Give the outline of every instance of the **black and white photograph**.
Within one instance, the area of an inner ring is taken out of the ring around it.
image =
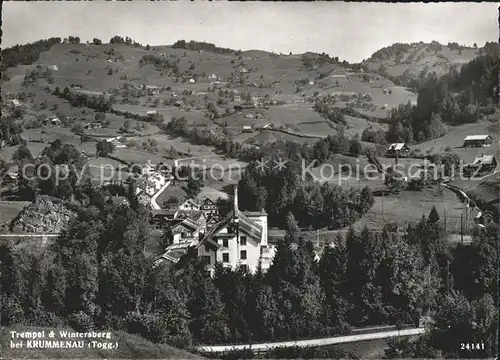
[[[436,359],[498,359],[500,198],[499,3],[480,2],[404,3],[315,1],[6,1],[1,4],[0,240],[0,359]]]

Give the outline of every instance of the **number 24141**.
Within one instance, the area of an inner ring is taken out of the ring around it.
[[[484,350],[485,348],[485,346],[483,342],[479,342],[477,343],[461,343],[461,350]]]

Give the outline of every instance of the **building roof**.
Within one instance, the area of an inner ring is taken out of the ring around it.
[[[406,144],[404,143],[393,143],[392,145],[391,143],[388,149],[388,151],[393,150],[401,150],[406,147]]]
[[[259,211],[244,211],[243,214],[247,216],[255,216],[268,215],[266,211],[263,209]]]
[[[162,209],[158,210],[153,209],[151,212],[153,216],[174,216],[177,212],[177,210],[167,209]]]
[[[177,217],[182,218],[187,218],[192,220],[193,221],[198,222],[203,215],[203,212],[200,210],[178,210],[178,212]]]
[[[469,141],[486,140],[487,138],[491,138],[491,135],[469,135],[463,140],[465,141]]]
[[[187,219],[184,219],[180,222],[175,225],[172,230],[173,230],[181,226],[193,229],[193,230],[197,230],[200,226],[198,223],[193,220],[189,218],[185,218]]]
[[[494,164],[494,163],[496,160],[493,155],[477,155],[475,159],[473,163],[473,164],[478,165],[489,165]]]

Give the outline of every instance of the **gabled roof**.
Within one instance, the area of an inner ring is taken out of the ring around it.
[[[196,206],[200,206],[197,202],[192,199],[187,199],[187,200],[180,204],[180,206],[182,206],[188,203],[190,203]]]
[[[178,210],[177,217],[180,218],[188,218],[195,222],[199,221],[202,216],[203,216],[203,212],[199,210]]]
[[[477,155],[475,159],[473,163],[473,164],[480,165],[487,165],[494,164],[495,160],[496,161],[493,155]]]
[[[404,143],[394,143],[389,145],[388,151],[393,150],[401,150],[406,147],[407,148],[406,144]]]
[[[180,226],[181,226],[192,229],[193,230],[197,230],[200,226],[199,224],[189,218],[187,218],[183,220],[175,225],[172,230],[174,230]]]
[[[246,216],[240,211],[238,209],[236,214],[239,221],[239,231],[244,233],[258,242],[262,241],[261,240],[262,234],[262,227]],[[215,226],[207,233],[199,243],[196,248],[198,248],[207,242],[219,248],[220,246],[217,242],[213,241],[213,237],[231,222],[234,216],[234,210],[232,210]]]
[[[225,218],[221,220],[218,224],[208,231],[196,247],[197,250],[199,248],[206,243],[209,243],[213,245],[217,248],[221,247],[218,243],[212,240],[213,236],[222,229],[230,223],[233,217],[233,213],[231,210],[231,212],[227,214]]]
[[[212,200],[209,198],[205,198],[202,203],[202,205],[216,205],[216,203]]]
[[[491,138],[491,135],[469,135],[463,140],[466,141],[482,140],[486,140],[487,138]]]

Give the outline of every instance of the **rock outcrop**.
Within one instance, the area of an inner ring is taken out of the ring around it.
[[[71,219],[77,215],[77,213],[69,208],[62,202],[54,202],[49,198],[39,198],[33,203],[22,210],[16,218],[12,220],[10,227],[11,231],[17,233],[43,234],[54,233],[59,233],[67,228]]]

